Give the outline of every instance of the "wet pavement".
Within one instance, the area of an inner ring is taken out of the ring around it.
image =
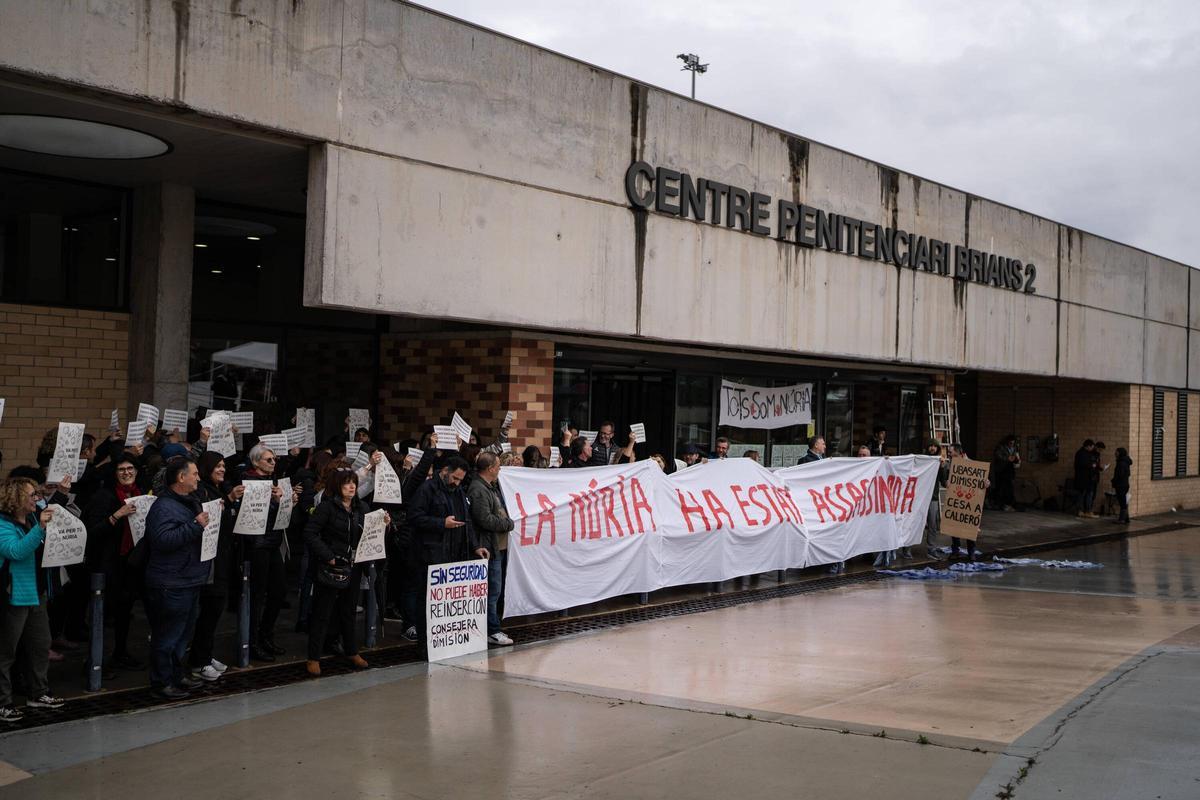
[[[201,703],[85,720],[0,736],[0,780],[4,797],[248,797],[252,796],[581,798],[765,796],[938,798],[1047,797],[1200,797],[1200,527],[1034,554],[1104,564],[1097,570],[1053,570],[1030,565],[943,581],[882,580],[645,622],[464,659],[440,666],[410,665],[329,678]]]

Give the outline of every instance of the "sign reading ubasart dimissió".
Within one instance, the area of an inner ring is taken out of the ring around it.
[[[720,400],[720,425],[757,429],[775,429],[795,425],[807,425],[813,422],[812,409],[813,384],[808,383],[779,387],[764,387],[748,385],[722,380]]]
[[[426,600],[426,629],[428,660],[432,662],[480,651],[487,650],[488,565],[485,560],[475,560],[428,566]]]
[[[962,458],[952,459],[945,500],[942,511],[942,532],[949,536],[968,539],[973,541],[977,539],[981,525],[984,501],[989,483],[990,463]]]

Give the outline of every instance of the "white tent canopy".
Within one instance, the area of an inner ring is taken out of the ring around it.
[[[214,353],[211,357],[213,364],[223,364],[275,371],[277,367],[277,347],[276,343],[258,342],[249,342]]]

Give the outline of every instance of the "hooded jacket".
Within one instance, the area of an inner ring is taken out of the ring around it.
[[[507,549],[508,534],[514,527],[514,523],[507,513],[502,500],[499,488],[479,475],[473,475],[467,490],[471,517],[479,542],[488,549],[491,556],[496,557],[499,550]]]

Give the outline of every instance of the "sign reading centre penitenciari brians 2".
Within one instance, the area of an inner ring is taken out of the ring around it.
[[[767,195],[705,178],[695,179],[684,173],[635,160],[628,168],[624,178],[627,197],[634,209],[652,210],[763,236],[771,236],[807,248],[817,248],[953,278],[1030,294],[1036,293],[1037,268],[1034,264],[866,221],[781,198],[777,202]],[[775,221],[772,227],[772,206],[775,210]]]

